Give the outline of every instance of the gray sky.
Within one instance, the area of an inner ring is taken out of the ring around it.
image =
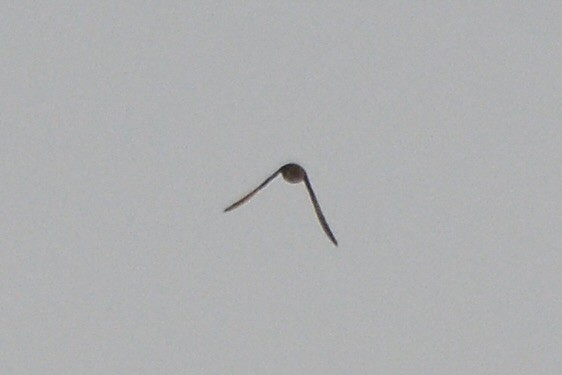
[[[52,1],[47,4],[12,2],[0,15],[1,50],[0,91],[0,204],[0,374],[560,374],[562,370],[562,99],[562,7],[555,2],[430,3],[395,2],[366,6],[360,2],[254,2],[192,6],[183,1],[165,3]],[[288,185],[280,178],[245,205],[225,215],[222,210],[290,160],[305,166],[325,214],[341,246],[335,248],[321,231],[303,185]]]

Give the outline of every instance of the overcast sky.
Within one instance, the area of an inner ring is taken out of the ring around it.
[[[290,2],[165,2],[53,1],[42,3],[20,1],[4,7],[0,16],[1,49],[0,54],[0,374],[562,374],[562,6],[556,2],[389,2],[366,6],[366,2],[322,1]],[[288,161],[304,166],[340,247],[332,245],[319,225],[303,184],[291,185],[278,178],[245,205],[225,214],[223,210]]]

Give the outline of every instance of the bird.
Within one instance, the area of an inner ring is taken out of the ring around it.
[[[323,214],[307,174],[303,167],[295,163],[289,163],[282,166],[264,181],[256,188],[240,199],[224,209],[225,213],[235,209],[249,200],[262,189],[280,174],[282,175],[285,181],[292,184],[296,184],[304,181],[305,185],[310,197],[317,217],[321,226],[325,233],[335,246],[339,245],[327,222]]]

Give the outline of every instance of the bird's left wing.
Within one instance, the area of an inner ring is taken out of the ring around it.
[[[224,209],[224,213],[232,210],[236,208],[244,203],[250,199],[259,191],[263,188],[270,182],[280,173],[281,169],[279,169],[274,173],[270,176],[256,188],[245,196],[236,202]]]

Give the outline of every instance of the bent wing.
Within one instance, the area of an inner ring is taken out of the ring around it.
[[[232,210],[236,208],[244,203],[250,199],[259,191],[263,188],[270,182],[280,173],[281,169],[279,169],[256,188],[245,196],[236,202],[224,209],[224,213]]]
[[[305,173],[305,177],[304,181],[313,204],[316,214],[321,225],[324,231],[329,238],[334,244],[334,245],[338,246],[337,241],[330,228],[322,212],[319,204],[307,175]]]

